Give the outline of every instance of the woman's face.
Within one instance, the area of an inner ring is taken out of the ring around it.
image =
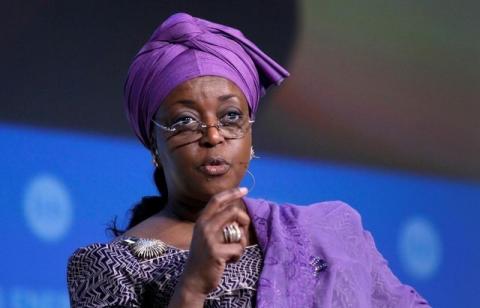
[[[166,98],[157,112],[154,119],[158,123],[165,126],[183,125],[194,120],[207,124],[209,128],[204,128],[202,133],[192,140],[184,135],[169,133],[154,125],[154,133],[160,164],[164,171],[168,189],[169,198],[193,199],[207,202],[213,194],[238,186],[248,166],[251,148],[251,127],[247,125],[243,137],[231,139],[225,137],[217,127],[211,126],[223,121],[235,120],[242,117],[248,121],[249,110],[245,97],[240,89],[233,83],[225,78],[210,76],[203,76],[186,81],[175,88]]]

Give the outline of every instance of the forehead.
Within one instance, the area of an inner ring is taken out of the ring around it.
[[[228,100],[237,101],[241,105],[245,105],[244,107],[249,108],[244,93],[233,82],[225,78],[214,76],[201,76],[185,81],[173,89],[165,99],[159,109],[168,109],[178,104],[183,104],[187,103],[200,104],[210,102],[222,102]]]

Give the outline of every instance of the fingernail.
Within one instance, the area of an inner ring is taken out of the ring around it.
[[[247,193],[248,191],[249,190],[245,187],[240,187],[239,190],[241,193]]]

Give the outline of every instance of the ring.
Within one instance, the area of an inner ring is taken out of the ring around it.
[[[223,230],[223,234],[225,242],[226,243],[236,243],[240,242],[242,236],[241,231],[237,223],[235,221],[234,223],[227,225]]]

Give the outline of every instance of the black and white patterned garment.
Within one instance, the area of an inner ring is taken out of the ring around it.
[[[70,257],[67,272],[67,278],[71,304],[72,307],[166,307],[172,295],[176,284],[183,270],[184,265],[190,252],[166,245],[166,250],[159,256],[151,258],[140,258],[133,251],[132,244],[139,240],[134,238],[117,239],[109,244],[94,244],[79,249]],[[246,248],[245,252],[238,262],[228,264],[218,287],[209,294],[205,303],[205,307],[255,307],[256,286],[262,265],[262,255],[258,244]]]

